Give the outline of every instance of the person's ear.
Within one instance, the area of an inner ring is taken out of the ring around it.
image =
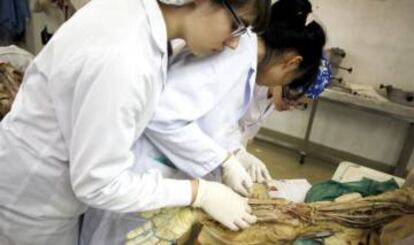
[[[297,71],[300,65],[303,60],[303,57],[299,55],[295,55],[295,56],[289,58],[287,62],[285,64],[285,68],[287,72],[292,72]]]

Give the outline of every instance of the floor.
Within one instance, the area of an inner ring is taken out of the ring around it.
[[[306,178],[311,184],[330,179],[333,175],[337,167],[334,163],[324,161],[309,155],[306,159],[306,163],[302,165],[298,162],[299,158],[299,154],[291,150],[279,147],[273,144],[267,143],[263,141],[256,140],[248,145],[248,151],[262,160],[267,166],[273,178],[280,179],[289,179]]]

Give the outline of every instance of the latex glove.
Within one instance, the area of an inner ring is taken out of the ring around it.
[[[256,222],[257,218],[251,214],[251,209],[248,203],[248,199],[241,196],[234,192],[229,188],[221,183],[199,180],[199,185],[197,194],[194,202],[192,206],[201,208],[213,218],[228,228],[235,231],[247,228],[252,224]]]
[[[222,163],[221,168],[222,166],[222,175],[223,183],[242,195],[247,196],[250,194],[253,186],[253,182],[251,178],[241,163],[231,154],[230,157]]]
[[[238,159],[249,174],[253,182],[261,183],[265,183],[267,181],[272,179],[270,174],[267,168],[263,162],[259,159],[253,155],[249,153],[244,149],[240,149],[234,156]]]

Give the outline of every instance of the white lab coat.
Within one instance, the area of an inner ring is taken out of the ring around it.
[[[272,98],[268,98],[268,94],[269,88],[265,86],[261,86],[256,84],[254,90],[254,95],[248,110],[242,118],[233,127],[225,137],[226,137],[231,141],[232,149],[237,150],[235,149],[245,148],[249,140],[252,140],[256,135],[265,121],[275,110]]]
[[[227,49],[219,54],[204,58],[197,58],[186,52],[179,54],[172,63],[168,72],[168,81],[162,94],[154,117],[147,128],[145,136],[140,138],[134,147],[134,151],[137,158],[136,171],[144,171],[148,169],[156,169],[169,178],[180,179],[195,177],[202,177],[216,169],[227,153],[227,141],[220,136],[227,127],[236,123],[246,111],[253,94],[253,87],[255,82],[257,61],[257,40],[256,35],[250,33],[241,38],[239,46],[236,50]],[[113,245],[124,244],[126,235],[129,231],[142,224],[144,220],[138,217],[136,213],[117,214],[113,212],[94,209],[88,209],[85,215],[81,239],[81,245]],[[154,140],[156,146],[162,148],[166,154],[162,154],[154,145]],[[208,178],[211,180],[220,177],[213,174]],[[168,167],[173,163],[181,169]],[[152,138],[152,142],[148,140],[148,136]]]
[[[53,244],[77,244],[78,216],[83,213],[87,205],[119,212],[136,212],[159,207],[188,205],[191,201],[191,186],[189,181],[177,181],[165,179],[157,172],[136,173],[130,170],[134,163],[133,144],[142,133],[152,115],[166,78],[167,54],[167,34],[162,14],[155,0],[96,0],[82,8],[76,15],[63,25],[48,44],[30,65],[11,111],[0,124],[0,244],[38,245]]]

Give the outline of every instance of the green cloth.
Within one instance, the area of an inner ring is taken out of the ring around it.
[[[363,197],[373,195],[377,195],[390,190],[398,189],[399,187],[395,180],[393,178],[389,180],[384,182],[380,182],[366,178],[364,178],[360,181],[343,183],[331,180],[318,183],[312,186],[312,187],[307,193],[305,201],[306,203],[320,201],[332,201],[338,197],[348,193],[359,192]]]
[[[316,241],[315,241],[311,239],[298,239],[294,241],[293,245],[318,245],[323,244],[323,243]]]

